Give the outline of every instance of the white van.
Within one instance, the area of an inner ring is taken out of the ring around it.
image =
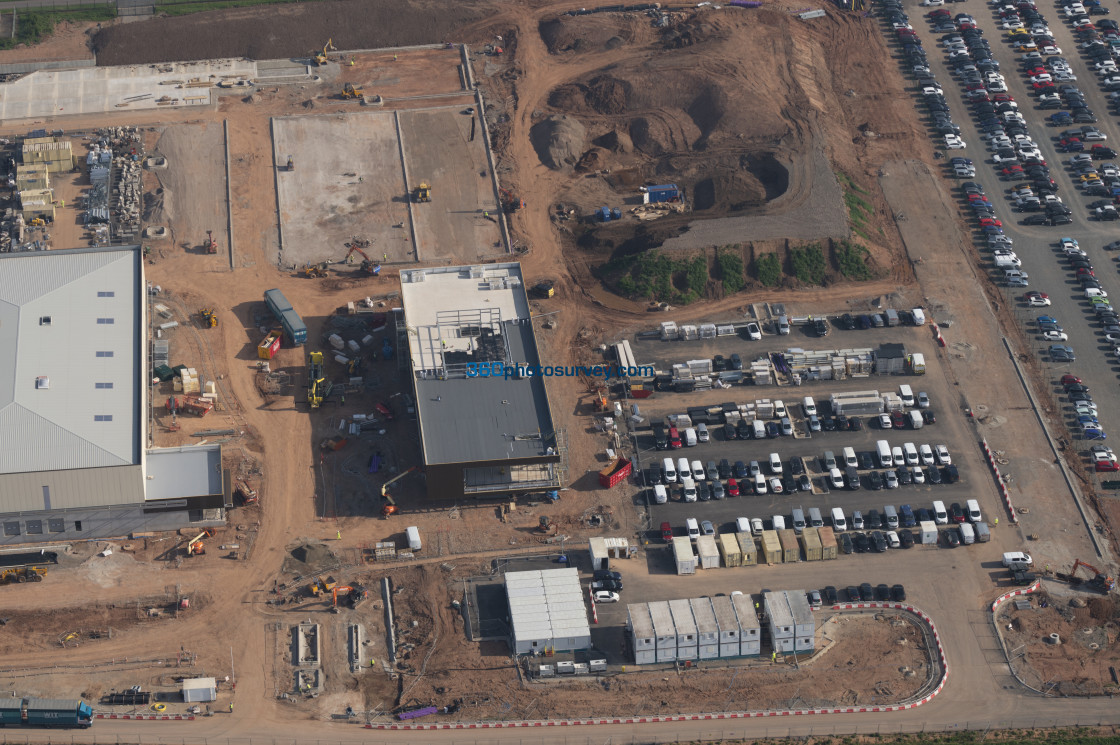
[[[883,516],[887,529],[896,530],[899,526],[899,520],[896,508],[892,505],[884,505]]]
[[[774,400],[773,404],[774,406],[774,418],[779,419],[789,416],[783,400]]]
[[[881,467],[889,468],[893,466],[893,459],[889,443],[885,440],[878,440],[876,444],[878,461]]]
[[[834,507],[831,511],[832,524],[835,532],[842,532],[847,530],[847,522],[843,510],[838,507]]]
[[[809,396],[805,396],[802,403],[804,413],[806,417],[818,415],[817,408],[814,399]]]
[[[975,533],[971,524],[966,522],[959,525],[959,529],[960,531],[962,544],[967,545],[971,545],[975,543]]]
[[[819,508],[813,507],[809,509],[809,526],[818,528],[824,525],[821,513]]]
[[[698,441],[702,443],[710,441],[710,435],[705,423],[698,423],[696,429],[697,437]]]
[[[981,512],[979,506],[978,501],[974,499],[969,499],[966,503],[967,514],[968,520],[974,523],[981,522],[982,518]]]
[[[700,533],[698,522],[696,518],[688,518],[686,521],[686,528],[687,534],[690,539],[695,540],[699,537]]]
[[[705,478],[705,471],[702,462],[699,460],[693,460],[691,464],[691,474],[693,479],[697,481],[704,480]]]
[[[915,404],[915,398],[911,386],[904,384],[899,386],[900,398],[904,406],[909,407],[913,407]]]
[[[925,324],[926,320],[923,308],[913,308],[911,311],[913,322],[915,326],[921,326]]]
[[[756,439],[764,439],[767,437],[765,423],[755,418],[752,422],[753,438]]]
[[[658,484],[653,486],[654,502],[656,504],[665,504],[668,500],[668,494],[665,486],[661,484]]]
[[[906,465],[905,458],[902,448],[899,446],[893,446],[891,452],[894,467],[901,467]]]
[[[698,497],[696,487],[696,482],[690,477],[682,477],[683,499],[684,502],[696,502]]]
[[[416,526],[410,526],[406,528],[405,532],[410,551],[416,552],[421,550],[422,546],[419,530]]]
[[[917,466],[919,463],[919,456],[918,451],[914,444],[908,442],[903,445],[904,456],[905,454],[906,465],[911,466]]]
[[[806,523],[803,510],[799,508],[794,508],[792,511],[792,527],[796,534],[801,534],[806,526]]]
[[[847,467],[858,467],[858,461],[853,447],[845,447],[842,452],[843,454],[844,465]]]
[[[1021,565],[1028,566],[1034,563],[1031,556],[1024,552],[1007,552],[1002,555],[1002,562],[1003,566],[1008,567],[1015,565]]]
[[[687,447],[692,447],[697,445],[698,440],[695,428],[690,427],[685,429],[683,433],[684,437],[684,445]]]
[[[686,458],[680,457],[677,461],[677,469],[680,479],[691,477],[691,471],[689,463]]]
[[[771,453],[769,457],[769,467],[772,474],[778,475],[782,475],[783,471],[783,465],[780,457],[778,453]]]
[[[784,516],[780,515],[774,515],[772,518],[773,530],[784,530],[786,527]]]
[[[748,517],[740,517],[736,519],[736,530],[740,533],[751,533],[751,523]]]
[[[939,525],[943,525],[948,524],[948,515],[944,503],[941,501],[934,501],[932,504],[935,523]]]
[[[666,483],[677,483],[677,472],[674,466],[674,463],[672,458],[667,457],[663,459],[663,472]]]

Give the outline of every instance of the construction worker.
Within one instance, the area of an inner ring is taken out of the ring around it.
[[[393,58],[395,63],[398,59],[398,56],[395,54]]]
[[[234,709],[234,705],[233,702],[230,702],[229,707],[229,712],[232,713]]]
[[[772,663],[775,662],[776,662],[776,651],[772,651]]]
[[[387,263],[387,253],[383,253],[383,261],[386,261]]]
[[[995,526],[998,526],[999,522],[999,518],[997,517],[994,522]]]
[[[364,178],[363,176],[359,176],[359,183],[363,183],[364,182]]]

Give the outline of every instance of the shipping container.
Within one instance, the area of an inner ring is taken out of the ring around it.
[[[818,535],[821,545],[822,553],[821,560],[830,560],[838,558],[838,550],[834,530],[832,527],[825,526],[818,529]]]
[[[727,533],[719,535],[719,547],[720,553],[723,559],[724,566],[729,567],[737,567],[742,565],[742,556],[736,534]]]
[[[792,529],[783,529],[777,531],[782,553],[782,561],[785,563],[794,563],[800,561],[800,546],[796,532]]]
[[[806,561],[820,561],[822,558],[822,547],[818,532],[819,528],[806,527],[801,534],[800,538],[804,555]]]
[[[843,415],[847,416],[860,415],[865,416],[883,413],[883,400],[877,393],[874,395],[843,398],[831,397],[833,415]]]
[[[783,559],[783,555],[781,543],[777,532],[772,530],[764,530],[761,535],[761,553],[762,561],[768,564],[782,563]]]
[[[281,334],[274,332],[270,332],[258,345],[258,359],[271,360],[280,348],[281,342]]]
[[[719,656],[719,627],[710,597],[702,597],[689,600],[697,630],[698,644],[698,659],[712,659]]]
[[[761,651],[761,628],[751,595],[741,594],[732,596],[732,602],[740,627],[740,656],[758,656]]]
[[[723,658],[740,657],[740,626],[730,597],[722,594],[711,598],[711,602],[718,626],[719,633],[718,648],[718,655]]]
[[[295,346],[303,345],[306,341],[307,335],[306,325],[280,290],[273,288],[264,293],[266,305],[281,324],[291,343]]]
[[[700,567],[706,569],[719,568],[720,564],[720,554],[716,544],[716,540],[714,536],[708,535],[700,535],[696,541],[696,548]]]
[[[749,533],[736,533],[736,538],[738,542],[741,556],[741,561],[743,566],[752,566],[757,564],[758,560],[758,550],[753,536]]]
[[[677,536],[673,538],[672,545],[673,552],[676,565],[677,574],[681,575],[686,574],[695,574],[697,563],[697,559],[692,547],[691,540],[686,536]]]

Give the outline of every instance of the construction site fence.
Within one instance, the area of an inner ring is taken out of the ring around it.
[[[0,5],[0,14],[9,14],[12,10],[21,11],[58,12],[80,10],[95,8],[109,8],[121,16],[158,14],[160,7],[179,5],[204,5],[212,3],[228,2],[228,0],[161,0],[157,2],[132,0],[70,0],[62,2],[49,2],[42,0],[1,0]],[[325,0],[269,0],[267,4],[277,4],[293,2],[316,2]]]
[[[561,745],[599,745],[609,741],[613,745],[665,745],[681,743],[733,742],[739,739],[847,736],[878,737],[947,732],[985,732],[1018,729],[1042,730],[1075,727],[1100,728],[1120,728],[1120,713],[1109,716],[1094,717],[1043,718],[1027,717],[1011,720],[974,720],[955,722],[887,722],[876,724],[810,723],[806,720],[770,726],[745,726],[726,721],[666,724],[664,734],[657,733],[658,725],[623,735],[613,734],[608,740],[593,731],[563,735],[554,728],[549,728],[549,742]],[[256,737],[247,738],[162,736],[151,733],[99,734],[89,730],[80,733],[40,732],[0,733],[0,745],[255,745],[306,745],[307,739]],[[522,739],[519,732],[488,732],[464,731],[461,738],[440,741],[457,745],[528,745],[539,742],[539,730]],[[340,732],[337,738],[315,737],[316,745],[354,745],[370,743],[368,729],[355,729],[351,738]],[[378,737],[376,741],[382,745],[416,745],[416,737],[395,739]],[[177,722],[170,726],[189,727],[193,725]],[[104,726],[104,720],[98,720],[93,727]]]

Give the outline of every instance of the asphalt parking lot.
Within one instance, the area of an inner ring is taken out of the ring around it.
[[[781,386],[736,385],[726,389],[689,393],[660,392],[638,404],[650,423],[663,423],[667,414],[683,414],[690,407],[729,402],[741,404],[760,399],[783,400],[794,423],[795,435],[761,440],[726,440],[721,424],[708,424],[711,441],[675,450],[656,450],[652,427],[635,431],[640,468],[660,467],[663,458],[698,460],[706,467],[709,462],[758,461],[769,480],[769,453],[779,453],[785,475],[791,475],[790,459],[800,459],[812,481],[813,490],[756,495],[746,484],[738,497],[687,503],[679,501],[679,487],[671,490],[669,503],[650,506],[650,528],[654,534],[663,520],[668,522],[680,533],[688,517],[711,521],[719,532],[734,532],[736,517],[763,518],[767,525],[776,513],[788,518],[794,508],[820,508],[826,520],[833,507],[841,507],[849,517],[853,510],[882,512],[884,505],[910,504],[915,512],[937,500],[962,503],[977,494],[973,479],[991,478],[980,459],[978,446],[966,427],[959,400],[937,362],[937,350],[927,328],[901,327],[847,331],[835,329],[823,339],[795,326],[790,336],[765,335],[761,341],[749,341],[738,336],[682,342],[643,340],[632,342],[638,364],[653,364],[660,369],[679,361],[739,353],[744,360],[791,348],[816,349],[874,348],[883,343],[902,343],[911,351],[926,354],[927,375],[882,375]],[[866,389],[897,393],[901,384],[910,385],[915,395],[927,392],[936,421],[919,429],[880,429],[876,417],[863,416],[861,430],[810,432],[800,404],[804,396],[813,396],[822,418],[830,414],[829,395]],[[872,470],[884,473],[875,456],[876,442],[883,438],[893,447],[912,441],[916,447],[946,445],[961,479],[955,484],[900,485],[895,489],[871,490],[869,477]],[[852,447],[858,454],[869,454],[876,468],[859,467],[861,489],[829,489],[824,476],[823,455],[830,450],[840,459],[844,447]],[[637,501],[645,503],[645,492],[640,492]]]

